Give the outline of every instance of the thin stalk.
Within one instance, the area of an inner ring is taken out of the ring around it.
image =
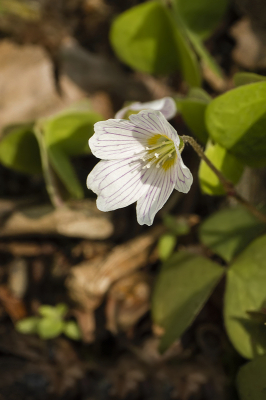
[[[241,196],[236,190],[233,184],[222,174],[220,170],[218,170],[208,158],[201,147],[192,137],[188,136],[180,136],[185,143],[189,143],[193,148],[199,156],[209,167],[216,175],[219,179],[224,188],[227,195],[233,198],[242,205],[248,210],[258,219],[264,223],[266,223],[266,215],[261,212],[255,207]]]

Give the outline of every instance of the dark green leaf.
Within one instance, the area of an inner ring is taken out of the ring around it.
[[[180,252],[173,255],[163,266],[156,283],[153,295],[152,306],[153,319],[156,323],[165,328],[165,334],[162,340],[160,347],[162,351],[166,350],[174,341],[179,338],[192,322],[210,295],[215,286],[220,279],[223,273],[223,269],[221,267],[207,259],[184,252]]]
[[[177,236],[187,235],[190,231],[190,227],[188,221],[183,217],[176,217],[169,214],[168,214],[163,217],[163,222],[165,226],[169,229],[171,233]]]
[[[223,147],[224,147],[246,164],[252,166],[262,166],[266,164],[266,82],[260,82],[239,87],[219,96],[208,105],[206,112],[206,122],[209,133],[212,138]]]
[[[157,1],[150,1],[131,8],[117,17],[112,26],[110,36],[111,43],[119,58],[134,69],[150,73],[166,74],[180,69],[186,81],[192,86],[200,86],[200,74],[197,60],[188,42],[180,30],[176,29],[174,22],[170,13],[167,8]]]
[[[58,177],[51,164],[50,158],[47,149],[42,131],[40,127],[37,124],[34,129],[34,132],[39,145],[40,152],[43,172],[44,177],[46,185],[46,188],[52,203],[55,207],[63,205],[64,200],[67,196],[66,190],[62,183]]]
[[[216,81],[218,79],[222,80],[224,77],[223,78],[223,73],[220,67],[215,60],[211,55],[204,45],[200,36],[196,34],[189,30],[188,29],[187,33],[190,40],[196,52],[200,58],[204,66],[211,70],[216,77]]]
[[[199,234],[201,242],[208,247],[215,253],[221,256],[225,260],[229,262],[244,249],[253,240],[264,232],[265,232],[265,225],[257,219],[244,208],[239,206],[238,207],[223,209],[213,214],[206,220],[202,223],[199,229]]]
[[[243,366],[240,370],[238,374],[237,381],[237,385],[239,394],[241,400],[266,400],[266,356],[260,356]]]
[[[61,149],[59,145],[55,145],[47,148],[49,159],[55,171],[69,192],[72,196],[79,199],[83,197],[83,190],[81,185],[77,177],[74,169],[69,159],[69,156]]]
[[[189,93],[187,97],[181,98],[176,98],[176,102],[178,110],[180,111],[184,120],[195,136],[201,143],[205,144],[208,138],[208,133],[205,122],[205,111],[207,106],[211,99],[206,92],[201,89],[194,90],[196,89],[194,87]]]
[[[176,10],[186,25],[190,30],[198,35],[202,38],[208,37],[216,27],[218,23],[222,20],[228,5],[228,0],[215,0],[217,1],[209,0],[173,0]]]
[[[0,161],[6,166],[20,172],[27,173],[41,173],[42,171],[39,147],[33,132],[33,124],[26,124],[24,125],[18,126],[8,130],[8,132],[2,139],[0,143]]]
[[[266,80],[266,76],[263,76],[255,73],[245,72],[239,72],[235,74],[233,78],[236,86],[240,86],[248,84],[253,83],[264,81]]]
[[[257,355],[266,353],[266,326],[258,322],[251,318],[248,312],[253,311],[259,311],[263,307],[266,297],[265,286],[266,288],[266,270],[265,266],[266,252],[266,235],[265,235],[254,240],[238,257],[228,271],[226,292],[225,297],[225,308],[224,312],[226,329],[233,344],[239,353],[246,358],[251,358]]]
[[[212,144],[210,140],[204,153],[207,157],[213,164],[217,169],[221,171],[224,176],[234,184],[238,182],[243,172],[244,168],[243,164],[234,156],[225,149],[218,144]],[[217,176],[203,160],[200,162],[199,174],[200,186],[203,193],[211,195],[224,195],[225,191]]]

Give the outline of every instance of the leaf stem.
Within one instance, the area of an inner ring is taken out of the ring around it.
[[[233,198],[242,205],[248,210],[258,219],[264,223],[266,223],[266,215],[261,212],[255,207],[241,196],[236,190],[233,184],[222,174],[220,170],[217,169],[205,154],[202,148],[192,137],[188,136],[180,136],[185,143],[189,143],[193,148],[199,156],[209,167],[216,175],[219,179],[224,188],[227,195]]]

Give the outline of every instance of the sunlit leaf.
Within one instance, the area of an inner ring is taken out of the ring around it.
[[[201,242],[208,247],[215,253],[221,256],[225,260],[229,262],[243,250],[244,250],[249,243],[264,232],[265,232],[265,225],[251,214],[243,207],[238,206],[236,207],[223,209],[218,211],[205,220],[200,226],[199,230],[199,234]]]
[[[266,235],[263,235],[252,242],[237,258],[228,271],[225,299],[225,308],[224,312],[226,329],[231,341],[239,353],[246,358],[252,358],[257,355],[266,353],[266,325],[253,320],[248,313],[250,311],[258,311],[263,307],[266,297],[266,270],[265,266],[266,252]]]
[[[55,145],[63,152],[68,155],[77,155],[91,152],[88,145],[88,139],[94,134],[94,124],[104,118],[100,115],[90,111],[75,111],[71,109],[55,116],[51,117],[44,122],[42,128],[44,133],[46,146],[51,147]]]
[[[68,337],[73,340],[80,340],[81,338],[81,333],[79,327],[75,321],[66,321],[64,325],[64,334]]]
[[[62,303],[58,303],[56,306],[46,305],[42,305],[38,308],[38,312],[41,316],[45,317],[56,318],[63,318],[67,312],[68,310],[68,308],[66,304]]]
[[[260,82],[238,87],[223,94],[212,101],[208,106],[206,112],[206,121],[208,130],[211,137],[218,143],[240,159],[244,163],[251,166],[262,166],[266,164],[266,82]]]
[[[192,322],[208,298],[223,274],[223,270],[220,266],[207,259],[184,252],[180,252],[175,254],[167,261],[163,265],[155,286],[152,302],[152,312],[154,321],[165,329],[165,333],[160,346],[161,351],[166,350],[174,341],[180,337]]]
[[[51,339],[56,337],[63,333],[64,327],[64,322],[63,320],[49,317],[44,317],[39,321],[37,329],[39,336],[43,339]]]
[[[158,242],[158,250],[160,259],[163,261],[167,260],[170,256],[172,254],[177,242],[177,239],[175,235],[171,234],[165,234],[161,236]]]
[[[38,323],[40,319],[37,317],[29,317],[21,320],[16,323],[15,327],[18,332],[25,334],[33,334],[37,333],[37,329]]]
[[[225,177],[234,184],[238,182],[243,172],[244,168],[243,164],[234,156],[225,149],[218,144],[213,144],[209,141],[206,148],[205,153],[207,157],[218,170],[220,170]],[[200,164],[199,173],[200,186],[203,193],[211,195],[224,195],[225,191],[218,177],[202,159]]]
[[[64,318],[68,311],[68,306],[64,303],[58,303],[55,307],[56,310],[58,314],[61,318]]]

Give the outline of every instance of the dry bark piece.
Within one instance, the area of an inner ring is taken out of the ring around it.
[[[136,324],[136,322],[150,309],[150,296],[151,290],[150,285],[151,281],[149,276],[143,272],[135,272],[121,279],[114,283],[109,292],[108,295],[106,307],[106,315],[107,321],[106,326],[108,330],[115,334],[119,332],[120,330],[127,331]]]
[[[35,257],[41,255],[50,255],[54,253],[55,251],[55,247],[50,243],[45,243],[39,244],[32,242],[17,242],[13,241],[11,242],[4,242],[0,243],[0,252],[4,252],[11,253],[13,256],[18,257]]]
[[[148,259],[152,246],[162,233],[165,228],[157,227],[150,230],[145,234],[122,245],[116,247],[109,253],[107,257],[101,257],[92,263],[88,262],[85,262],[73,268],[67,282],[70,294],[76,301],[83,300],[84,296],[89,298],[94,299],[100,303],[103,297],[107,292],[113,283],[126,276],[147,264]]]
[[[4,223],[0,228],[0,236],[26,235],[29,234],[60,234],[72,237],[78,237],[90,239],[105,239],[110,237],[114,231],[114,227],[111,221],[111,213],[103,213],[97,209],[95,202],[87,200],[80,202],[74,202],[69,205],[54,209],[49,205],[36,206],[22,209],[13,213]]]
[[[65,108],[72,103],[85,97],[85,93],[66,77],[62,81],[62,96],[59,95],[56,90],[54,78],[53,66],[48,56],[41,47],[32,45],[19,46],[7,40],[3,40],[0,45],[0,76],[1,98],[0,121],[0,129],[9,124],[25,122],[31,121],[57,112]]]
[[[11,292],[5,285],[1,285],[0,288],[0,301],[2,304],[6,312],[14,322],[26,317],[27,316],[27,312],[23,301],[15,297]]]
[[[152,247],[164,230],[164,227],[159,226],[150,230],[145,234],[134,239],[122,245],[116,247],[106,256],[101,256],[90,262],[86,261],[73,268],[66,282],[70,295],[81,307],[88,315],[92,329],[94,329],[91,320],[93,311],[100,305],[107,293],[107,325],[110,330],[114,332],[119,328],[127,329],[133,325],[148,309],[150,291],[147,276],[144,274],[137,274],[135,271],[148,264]],[[84,336],[93,338],[93,332],[85,331]],[[108,292],[112,285],[115,285],[109,295]],[[130,310],[131,313],[127,315]]]
[[[82,340],[86,343],[92,343],[95,339],[95,335],[96,323],[93,310],[88,310],[84,311],[80,309],[76,309],[75,311],[74,309],[74,314],[77,320],[82,336]]]
[[[8,269],[8,287],[11,293],[14,297],[18,299],[22,299],[24,296],[26,292],[28,285],[28,266],[26,260],[22,258],[16,258],[9,264]]]

